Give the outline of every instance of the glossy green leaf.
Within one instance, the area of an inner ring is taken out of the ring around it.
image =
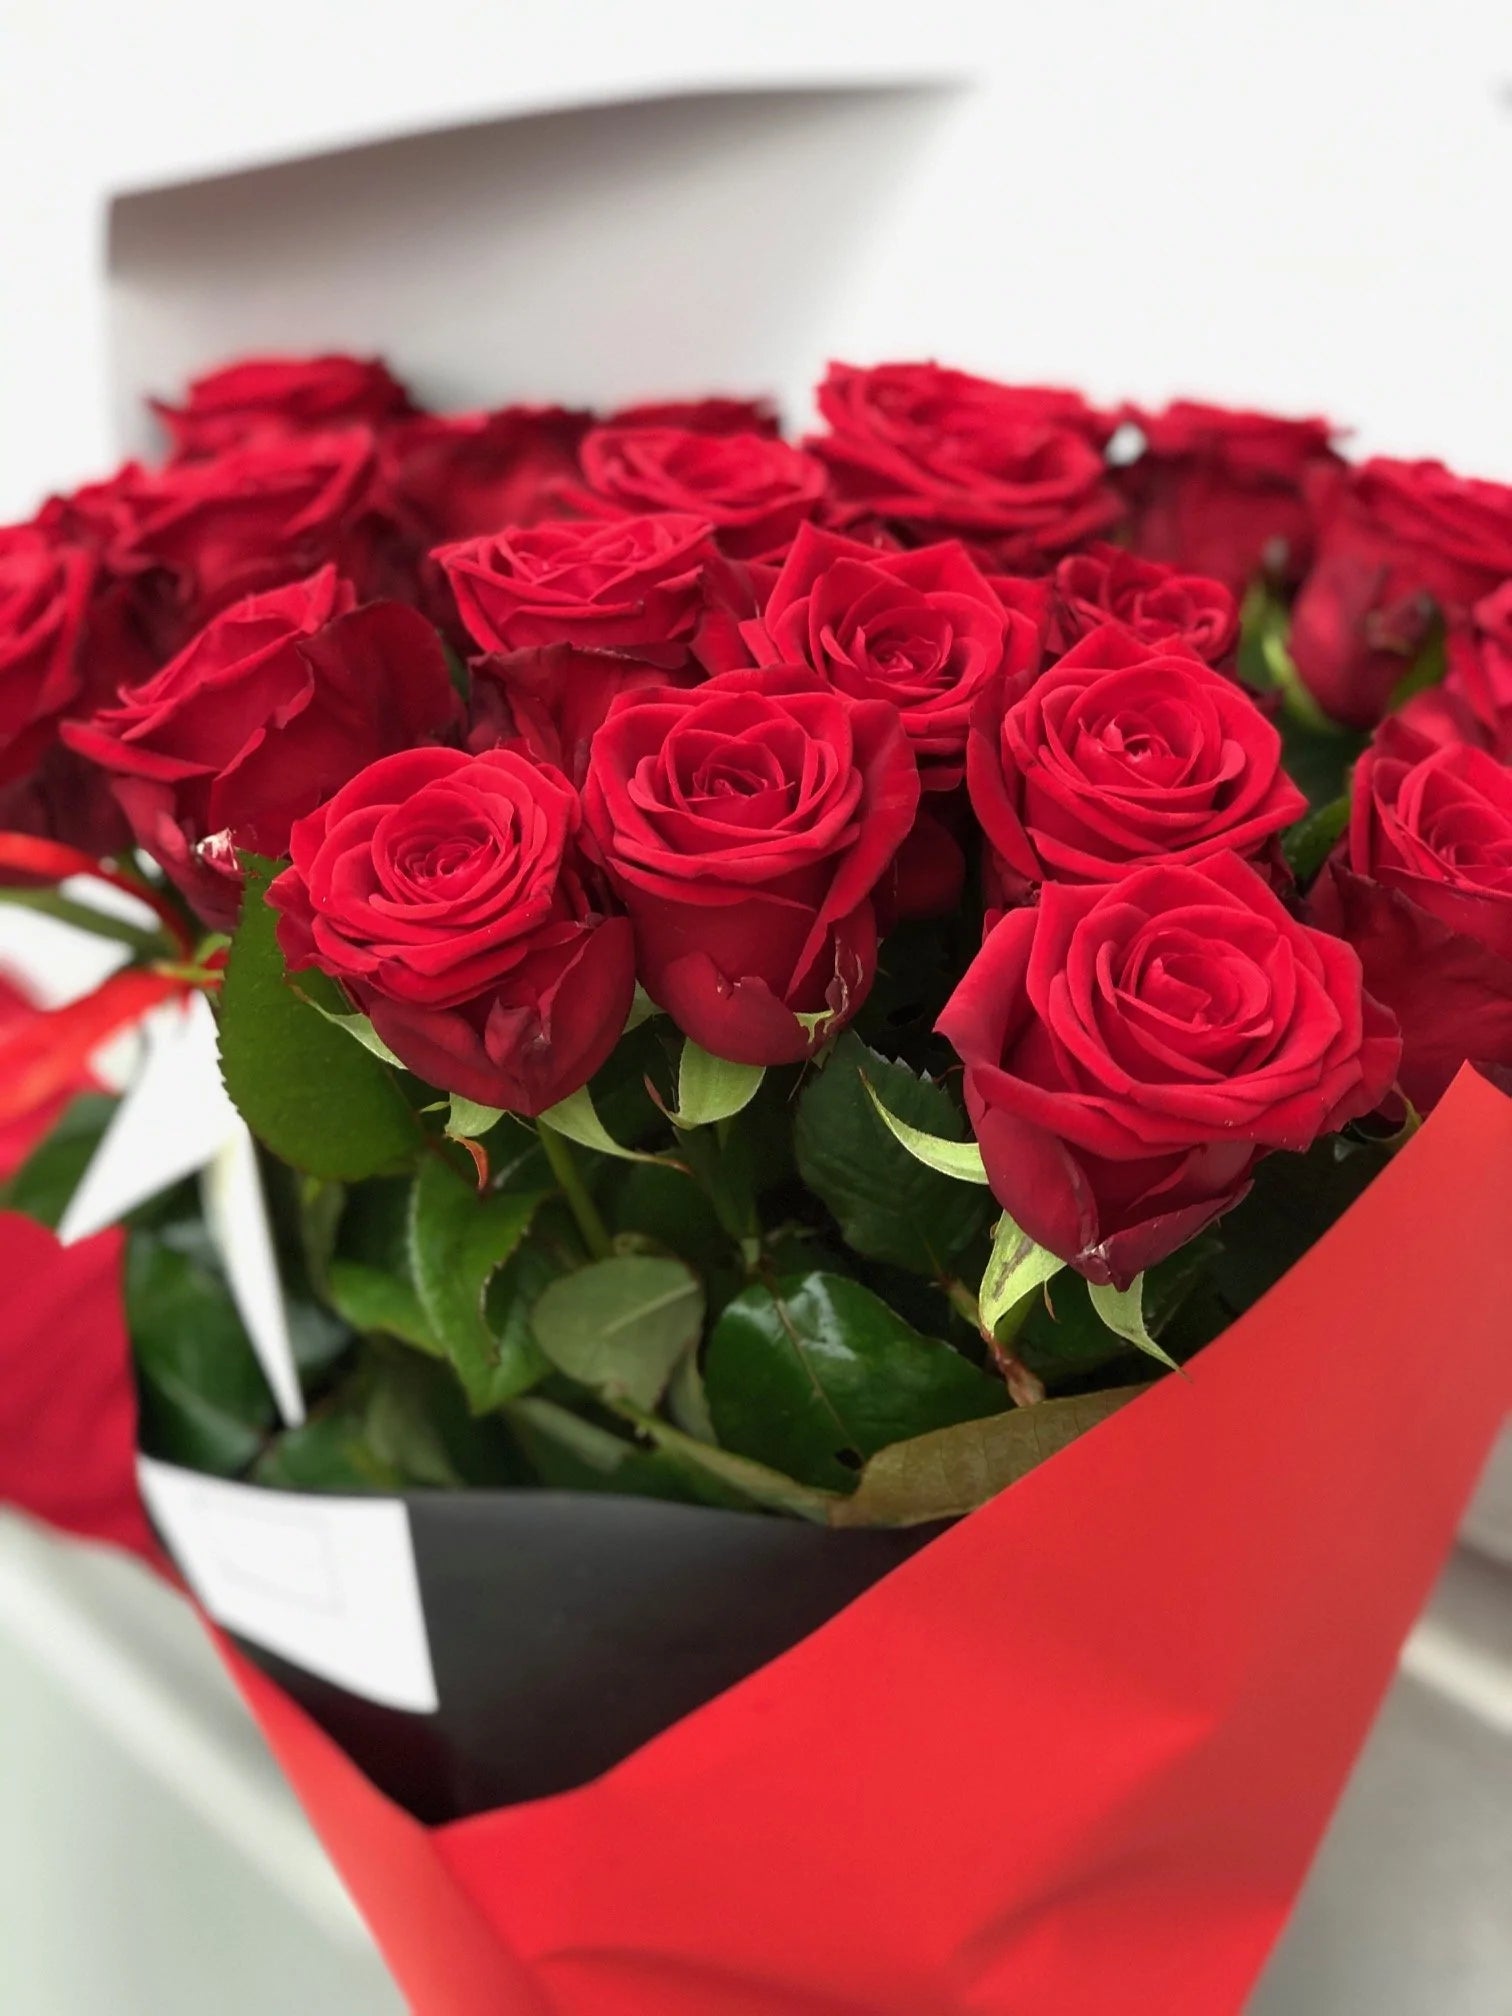
[[[128,1240],[125,1274],[125,1308],[140,1387],[142,1445],[152,1455],[217,1475],[236,1475],[256,1457],[275,1418],[274,1402],[224,1280],[215,1267],[202,1228],[190,1225],[163,1232],[135,1232]]]
[[[333,1309],[354,1329],[365,1334],[389,1334],[433,1356],[446,1356],[426,1315],[410,1277],[338,1257],[330,1265],[327,1288]]]
[[[1063,1269],[1065,1263],[1047,1249],[1038,1245],[1004,1212],[998,1221],[991,1254],[980,1287],[979,1301],[983,1326],[995,1334],[1005,1317]]]
[[[1175,1362],[1151,1334],[1146,1323],[1143,1306],[1144,1276],[1141,1272],[1125,1290],[1111,1284],[1088,1283],[1088,1292],[1093,1308],[1109,1329],[1147,1355],[1171,1369],[1177,1369]]]
[[[521,1333],[507,1347],[487,1321],[486,1300],[489,1282],[516,1250],[540,1201],[539,1193],[478,1195],[472,1183],[437,1154],[427,1157],[413,1186],[409,1228],[409,1268],[427,1325],[456,1368],[475,1413],[491,1410],[534,1384],[544,1369],[543,1361]]]
[[[656,1405],[679,1359],[698,1341],[704,1317],[704,1292],[698,1277],[679,1260],[647,1255],[622,1255],[595,1262],[551,1282],[531,1310],[531,1324],[539,1349],[560,1370],[597,1393],[648,1408]]]
[[[1286,831],[1282,838],[1283,853],[1293,873],[1301,884],[1309,884],[1318,873],[1349,824],[1351,806],[1350,795],[1346,792],[1313,810]]]
[[[584,1086],[566,1099],[538,1116],[539,1124],[549,1126],[575,1144],[620,1160],[637,1161],[658,1161],[660,1157],[623,1146],[609,1133],[600,1118],[588,1087]]]
[[[313,982],[307,977],[291,988],[300,999],[313,1008],[332,1026],[340,1029],[388,1066],[405,1069],[401,1061],[378,1035],[369,1017],[361,1012],[349,1012],[326,1005],[316,998]]]
[[[956,1180],[985,1185],[988,1181],[980,1149],[975,1141],[959,1141],[926,1133],[902,1120],[885,1105],[870,1082],[863,1078],[868,1095],[888,1130],[910,1155],[927,1167]]]
[[[829,1520],[838,1501],[834,1493],[807,1487],[779,1470],[698,1439],[652,1415],[627,1407],[622,1410],[692,1491],[705,1502],[736,1507],[758,1507],[823,1524]]]
[[[458,1139],[480,1139],[489,1133],[504,1116],[504,1110],[490,1107],[464,1098],[455,1092],[449,1095],[449,1108],[445,1131],[450,1137]]]
[[[669,1116],[680,1129],[694,1128],[732,1118],[750,1104],[765,1077],[765,1067],[733,1063],[713,1056],[689,1039],[685,1039],[680,1059],[678,1082],[678,1110]]]
[[[845,1276],[816,1273],[746,1290],[728,1305],[715,1326],[705,1355],[704,1378],[710,1414],[721,1446],[771,1466],[804,1484],[831,1489],[849,1489],[863,1461],[889,1444],[944,1425],[999,1412],[1009,1404],[1004,1388],[946,1343],[919,1333],[869,1290]]]

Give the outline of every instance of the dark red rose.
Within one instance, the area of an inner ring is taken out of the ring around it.
[[[850,699],[801,666],[727,672],[696,688],[626,695],[615,702],[593,742],[584,802],[590,837],[635,925],[639,973],[648,992],[699,1045],[730,1061],[764,1065],[801,1060],[860,1007],[874,978],[877,928],[871,896],[913,823],[920,793],[916,766],[896,711],[883,701]]]
[[[373,758],[447,730],[459,710],[439,640],[419,614],[395,604],[356,606],[353,592],[329,567],[305,581],[239,603],[216,618],[178,657],[91,721],[64,724],[68,746],[104,770],[139,843],[152,854],[210,923],[234,922],[240,892],[234,847],[277,857],[285,851],[291,826]]]
[[[400,523],[425,546],[478,538],[511,526],[530,525],[561,512],[560,485],[577,475],[577,448],[592,418],[588,413],[556,407],[517,406],[489,412],[444,416],[420,415],[386,431],[380,443],[380,459],[389,503]]]
[[[1512,574],[1512,486],[1457,477],[1437,461],[1407,462],[1378,458],[1365,463],[1334,488],[1320,523],[1317,559],[1294,607],[1290,646],[1299,674],[1327,714],[1351,725],[1368,726],[1381,717],[1396,686],[1427,637],[1436,609],[1452,623]]]
[[[1512,762],[1512,581],[1478,603],[1468,618],[1450,631],[1446,640],[1447,670],[1442,683],[1413,697],[1401,710],[1399,718],[1436,743],[1464,742],[1484,749],[1503,762]]]
[[[325,354],[312,358],[252,357],[195,379],[181,408],[153,400],[152,407],[168,431],[176,455],[190,457],[212,455],[269,435],[320,432],[351,425],[379,426],[414,411],[408,391],[379,360]]]
[[[1331,444],[1336,430],[1324,418],[1293,419],[1178,400],[1159,412],[1130,409],[1144,439],[1143,453],[1119,475],[1119,485],[1131,504],[1131,545],[1140,556],[1221,581],[1237,596],[1262,571],[1289,583],[1300,579],[1310,561],[1313,541],[1313,495],[1321,479],[1332,478],[1343,466]]]
[[[23,526],[0,529],[0,785],[24,778],[34,768],[53,733],[56,719],[80,691],[80,646],[95,570],[91,556],[82,549],[54,542],[37,529]]]
[[[807,525],[800,532],[759,617],[741,624],[741,636],[757,664],[804,663],[851,697],[885,699],[897,708],[918,761],[925,789],[951,789],[963,778],[967,728],[974,700],[1006,665],[1015,673],[1032,672],[1038,665],[1038,635],[1032,622],[1007,610],[957,541],[905,553],[885,553]]]
[[[628,654],[556,645],[480,657],[472,661],[471,717],[467,745],[475,751],[516,743],[568,775],[579,788],[585,779],[591,741],[618,695],[699,682],[706,675],[693,660],[676,673]]]
[[[290,968],[318,967],[343,985],[391,1050],[426,1082],[488,1106],[534,1116],[578,1090],[609,1057],[629,1015],[635,984],[632,931],[624,917],[606,916],[585,882],[577,855],[579,800],[564,776],[517,751],[495,750],[474,757],[448,748],[410,749],[376,760],[291,831],[291,867],[273,882],[268,898],[282,913],[278,935]]]
[[[1512,1066],[1512,772],[1483,750],[1463,745],[1437,746],[1397,720],[1389,720],[1354,769],[1350,834],[1313,893],[1316,921],[1348,938],[1361,957],[1368,987],[1399,1017],[1404,1041],[1402,1088],[1421,1112],[1434,1105],[1463,1061]]]
[[[699,399],[643,402],[616,410],[607,417],[606,424],[612,427],[643,427],[672,428],[712,435],[749,434],[776,437],[780,431],[779,415],[771,401],[765,398],[743,398],[716,395]]]
[[[1268,852],[1277,833],[1307,811],[1306,800],[1284,772],[1280,734],[1241,687],[1178,646],[1147,648],[1115,624],[1094,631],[1036,680],[1000,680],[976,706],[968,744],[967,777],[971,800],[993,853],[997,895],[1016,901],[1039,882],[1110,883],[1151,860],[1192,864],[1223,850],[1256,857]]]
[[[627,653],[675,668],[685,662],[703,617],[715,552],[709,526],[704,518],[669,513],[604,522],[556,520],[440,549],[436,556],[449,580],[465,630],[484,652],[502,652],[562,645]]]
[[[1121,513],[1084,406],[1075,394],[1006,386],[931,364],[889,364],[867,370],[833,363],[817,395],[820,413],[830,431],[805,445],[828,466],[842,523],[880,521],[907,534],[912,542],[957,535],[991,549],[1000,567],[1032,571],[1109,527]]]
[[[1238,611],[1233,595],[1218,579],[1183,573],[1161,563],[1143,560],[1122,549],[1098,543],[1082,553],[1066,556],[1054,571],[1048,623],[1048,649],[1061,654],[1106,621],[1114,620],[1144,645],[1181,644],[1214,666],[1229,656],[1238,636]]]
[[[617,517],[659,511],[697,516],[709,522],[722,550],[732,558],[746,560],[785,552],[802,522],[813,517],[826,496],[827,480],[823,465],[779,439],[756,433],[710,433],[680,428],[637,425],[596,428],[584,438],[580,458],[584,486],[570,492],[574,506],[594,516]]]
[[[1191,868],[1162,864],[1137,870],[1112,887],[1047,885],[1037,906],[1009,912],[992,929],[937,1024],[965,1063],[965,1100],[994,1194],[1023,1231],[1093,1281],[1126,1285],[1239,1201],[1266,1150],[1304,1151],[1320,1136],[1377,1107],[1392,1084],[1401,1047],[1391,1017],[1363,991],[1359,960],[1344,942],[1298,923],[1250,865],[1224,853]]]

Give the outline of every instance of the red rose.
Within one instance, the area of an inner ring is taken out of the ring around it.
[[[1306,799],[1285,774],[1279,733],[1242,688],[1178,646],[1146,648],[1115,624],[1094,631],[1036,680],[1000,681],[977,705],[968,742],[967,777],[971,800],[994,854],[999,893],[1014,901],[1039,882],[1111,883],[1146,862],[1194,863],[1221,851],[1260,856],[1280,830],[1306,812]]]
[[[1331,445],[1334,429],[1320,418],[1293,419],[1178,400],[1159,413],[1130,409],[1144,437],[1143,453],[1119,475],[1119,485],[1131,504],[1131,543],[1136,554],[1221,581],[1237,596],[1262,570],[1289,582],[1300,579],[1310,560],[1313,532],[1312,489],[1343,466]]]
[[[1342,941],[1297,923],[1254,869],[1227,853],[1190,868],[1162,864],[1137,870],[1113,887],[1046,886],[1038,906],[1011,912],[996,923],[937,1024],[964,1062],[966,1105],[996,1198],[1027,1233],[1091,1280],[1124,1286],[1240,1200],[1257,1160],[1271,1148],[1297,1151],[1378,1105],[1392,1084],[1400,1048],[1390,1016],[1363,992],[1359,961]]]
[[[446,730],[459,710],[437,635],[415,612],[391,603],[355,608],[353,591],[328,567],[309,580],[245,600],[219,615],[177,658],[89,722],[64,724],[67,744],[111,775],[114,792],[138,839],[212,924],[234,921],[239,893],[234,846],[274,856],[284,853],[293,821],[311,810],[372,758]]]
[[[1402,1088],[1420,1111],[1432,1107],[1464,1061],[1512,1066],[1512,772],[1483,750],[1462,745],[1436,746],[1397,720],[1388,720],[1354,770],[1350,834],[1313,893],[1312,912],[1319,923],[1347,937],[1361,957],[1368,987],[1397,1014],[1404,1036]]]
[[[1038,636],[1032,622],[1008,612],[957,541],[905,553],[885,553],[807,525],[800,532],[759,617],[740,624],[741,635],[757,664],[804,663],[852,698],[882,698],[896,707],[919,763],[925,789],[953,788],[963,777],[968,722],[973,702],[1006,663],[1014,673],[1032,672],[1038,664]]]
[[[79,648],[95,570],[91,557],[79,548],[56,543],[34,528],[24,526],[0,529],[0,784],[23,778],[33,769],[52,735],[56,718],[80,690]]]
[[[479,657],[472,661],[471,715],[467,745],[476,752],[504,744],[519,744],[546,763],[565,772],[579,789],[585,779],[591,742],[617,696],[702,680],[704,671],[692,661],[676,674],[655,663],[617,652],[579,649],[568,644]]]
[[[1486,750],[1503,762],[1512,762],[1512,581],[1475,605],[1468,619],[1452,628],[1446,640],[1447,671],[1441,684],[1417,695],[1401,709],[1399,718],[1436,743],[1464,742]]]
[[[711,435],[754,434],[775,438],[781,430],[777,411],[768,399],[732,397],[715,395],[699,399],[644,402],[613,411],[605,423],[612,427],[642,427],[671,428]]]
[[[1320,526],[1317,560],[1294,607],[1290,649],[1301,677],[1324,710],[1336,720],[1366,727],[1378,719],[1428,633],[1435,606],[1453,623],[1512,573],[1512,486],[1457,477],[1436,461],[1406,462],[1377,458],[1362,465],[1334,490]]]
[[[577,795],[562,775],[517,751],[495,750],[474,757],[448,748],[405,750],[372,763],[326,803],[292,828],[291,865],[271,886],[268,899],[282,912],[278,936],[291,969],[315,966],[340,982],[400,1060],[429,1083],[485,1105],[534,1116],[578,1090],[608,1058],[624,1027],[634,996],[633,938],[625,918],[606,916],[585,882],[575,843],[581,817]]]
[[[763,1065],[801,1060],[860,1007],[874,978],[876,941],[872,893],[912,824],[920,795],[916,766],[895,709],[879,700],[852,700],[802,666],[725,673],[698,687],[624,696],[615,702],[593,742],[584,802],[590,837],[635,925],[640,978],[650,994],[704,1049],[732,1061]],[[804,1025],[799,1016],[826,1018],[818,1027]]]
[[[779,439],[756,433],[711,433],[678,428],[638,426],[599,427],[585,436],[580,453],[585,488],[571,492],[572,503],[592,516],[617,517],[659,510],[701,517],[710,524],[723,552],[735,559],[756,559],[786,551],[800,524],[814,515],[825,497],[827,481],[823,465]]]
[[[1048,649],[1061,654],[1103,623],[1114,620],[1144,645],[1182,644],[1211,665],[1221,662],[1231,652],[1238,634],[1238,611],[1232,593],[1217,579],[1180,572],[1161,563],[1143,560],[1120,548],[1099,544],[1061,560],[1052,578],[1052,595],[1048,618]]]
[[[828,466],[843,521],[881,520],[919,541],[957,534],[990,547],[1001,567],[1033,569],[1109,527],[1121,513],[1084,407],[1075,394],[1004,386],[932,364],[893,364],[866,370],[834,363],[818,393],[818,408],[830,432],[805,444]]]
[[[708,522],[701,518],[669,513],[604,523],[556,520],[440,549],[436,556],[448,577],[466,631],[484,651],[501,652],[558,645],[631,653],[674,669],[685,662],[703,616],[708,575],[716,558]]]
[[[449,416],[418,416],[386,431],[379,446],[388,500],[400,523],[426,546],[478,538],[510,526],[528,525],[561,512],[560,485],[577,474],[577,447],[590,421],[589,414],[556,407],[517,406],[489,412]]]
[[[151,405],[168,430],[176,455],[197,457],[217,453],[269,435],[316,432],[357,424],[377,426],[414,411],[408,392],[380,360],[327,355],[310,358],[265,358],[245,360],[194,379],[182,408],[152,400]]]

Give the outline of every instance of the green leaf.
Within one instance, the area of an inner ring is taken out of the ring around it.
[[[287,982],[276,936],[276,915],[264,900],[273,865],[248,858],[241,920],[232,944],[220,998],[219,1041],[222,1072],[230,1096],[251,1129],[275,1155],[299,1169],[331,1180],[351,1181],[395,1168],[411,1157],[421,1142],[421,1129],[389,1070],[295,993]]]
[[[540,1201],[539,1193],[504,1193],[479,1198],[473,1185],[438,1154],[428,1157],[416,1178],[412,1193],[409,1233],[410,1269],[424,1319],[458,1372],[474,1413],[491,1410],[534,1384],[544,1369],[543,1361],[519,1334],[508,1350],[488,1324],[485,1304],[490,1279],[516,1250]]]
[[[255,1482],[270,1488],[312,1492],[359,1493],[402,1490],[409,1481],[398,1468],[380,1459],[368,1444],[361,1416],[344,1409],[313,1417],[301,1426],[280,1432],[258,1461],[252,1473]]]
[[[125,1308],[140,1385],[143,1446],[149,1454],[215,1475],[236,1475],[258,1454],[276,1416],[272,1396],[224,1281],[211,1263],[202,1228],[188,1226],[158,1233],[134,1232],[128,1242],[125,1275]]]
[[[83,1094],[71,1100],[49,1131],[0,1189],[0,1207],[29,1217],[55,1231],[119,1104],[114,1097],[103,1094]]]
[[[624,1147],[609,1134],[598,1115],[589,1088],[585,1086],[565,1100],[540,1114],[538,1120],[578,1145],[620,1160],[653,1162],[663,1159],[655,1155]]]
[[[355,1261],[338,1258],[331,1263],[328,1278],[328,1293],[333,1308],[354,1329],[365,1334],[381,1333],[393,1336],[431,1355],[443,1358],[446,1354],[424,1312],[417,1291],[409,1278]]]
[[[464,1098],[455,1092],[449,1095],[449,1111],[445,1131],[448,1136],[458,1139],[481,1139],[504,1117],[504,1110],[490,1107]]]
[[[1158,1362],[1174,1370],[1180,1368],[1150,1333],[1146,1324],[1143,1307],[1144,1274],[1137,1275],[1127,1289],[1121,1290],[1111,1284],[1088,1283],[1088,1292],[1093,1308],[1109,1329]]]
[[[921,1161],[897,1135],[898,1124],[969,1160],[976,1145],[965,1140],[965,1122],[945,1089],[874,1053],[850,1031],[841,1036],[829,1061],[810,1078],[797,1103],[794,1144],[801,1179],[832,1213],[847,1244],[857,1253],[935,1278],[948,1273],[981,1233],[991,1200]],[[877,1088],[895,1123],[890,1126],[871,1090]]]
[[[689,1350],[677,1364],[667,1390],[667,1409],[676,1425],[695,1440],[717,1446],[718,1438],[708,1406],[707,1396],[696,1350]]]
[[[983,1325],[995,1334],[1003,1319],[1064,1268],[1065,1263],[1044,1247],[1039,1246],[1004,1212],[997,1223],[992,1250],[980,1287],[979,1301]]]
[[[706,1443],[649,1414],[625,1405],[619,1411],[639,1429],[691,1490],[705,1502],[736,1507],[754,1506],[819,1523],[827,1522],[839,1501],[831,1492],[812,1489],[766,1465]]]
[[[597,1261],[551,1283],[531,1310],[531,1325],[539,1348],[555,1366],[579,1383],[603,1395],[650,1408],[658,1401],[679,1358],[697,1342],[704,1319],[704,1291],[698,1279],[680,1260],[644,1255],[625,1255]]]
[[[402,1069],[407,1068],[378,1035],[369,1017],[359,1012],[349,1012],[325,1005],[315,997],[315,987],[302,979],[299,985],[291,986],[291,991],[333,1026],[342,1030],[387,1065]]]
[[[854,1495],[833,1506],[830,1523],[841,1526],[907,1526],[967,1515],[1105,1419],[1146,1388],[1125,1388],[1087,1395],[1048,1400],[995,1417],[940,1430],[885,1448],[866,1465]]]
[[[765,1067],[733,1063],[715,1057],[687,1038],[681,1053],[678,1084],[678,1111],[669,1116],[677,1127],[684,1129],[716,1123],[740,1113],[753,1100],[765,1075]]]
[[[928,1134],[910,1125],[892,1113],[879,1097],[871,1083],[863,1076],[865,1088],[887,1129],[909,1154],[930,1169],[960,1181],[985,1185],[988,1181],[980,1149],[974,1140],[960,1141]]]
[[[550,1488],[655,1497],[685,1503],[709,1502],[710,1495],[699,1472],[598,1423],[590,1421],[555,1402],[533,1395],[511,1403],[505,1411],[506,1422],[539,1482]]]
[[[1052,1386],[1069,1379],[1081,1380],[1129,1354],[1128,1341],[1109,1330],[1093,1307],[1085,1279],[1070,1269],[1056,1277],[1052,1296],[1039,1298],[1015,1340],[1014,1351],[1035,1374]],[[1144,1315],[1149,1332],[1163,1342],[1203,1285],[1222,1246],[1215,1237],[1200,1235],[1152,1267],[1144,1278]],[[1192,1325],[1182,1325],[1180,1355],[1191,1355],[1185,1346]]]
[[[1309,884],[1321,869],[1334,846],[1349,824],[1351,805],[1350,793],[1346,792],[1314,809],[1286,831],[1282,837],[1283,854],[1300,884]]]
[[[746,1290],[727,1306],[711,1334],[703,1369],[709,1409],[721,1446],[771,1466],[807,1485],[840,1490],[849,1489],[862,1462],[890,1443],[939,1427],[999,1412],[1009,1404],[1003,1388],[945,1342],[920,1334],[866,1288],[842,1275],[816,1273]]]

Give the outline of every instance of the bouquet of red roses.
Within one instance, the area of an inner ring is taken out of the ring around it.
[[[0,894],[121,942],[123,964],[81,1002],[0,1026],[0,1126],[69,1090],[104,1039],[143,1020],[178,1057],[152,1096],[228,1106],[232,1134],[198,1187],[190,1155],[125,1200],[124,1298],[148,1504],[422,2010],[825,2012],[1237,2007],[1512,1387],[1490,1312],[1512,1284],[1493,1209],[1512,1159],[1512,1108],[1463,1064],[1512,1069],[1512,491],[1425,463],[1344,462],[1327,425],[1178,403],[1156,414],[923,365],[830,368],[816,434],[792,445],[762,401],[429,414],[376,362],[237,364],[161,410],[172,454],[53,501],[0,542]],[[255,1503],[315,1521],[332,1558],[379,1559],[412,1638],[405,1680],[248,1599],[227,1532]],[[9,1183],[9,1208],[62,1224],[143,1137],[145,1094],[77,1096]],[[1178,1942],[1144,1921],[1164,1886],[1198,1896]],[[220,1078],[191,1093],[188,1056],[213,1028]],[[1312,1629],[1338,1632],[1331,1675],[1308,1679]]]

